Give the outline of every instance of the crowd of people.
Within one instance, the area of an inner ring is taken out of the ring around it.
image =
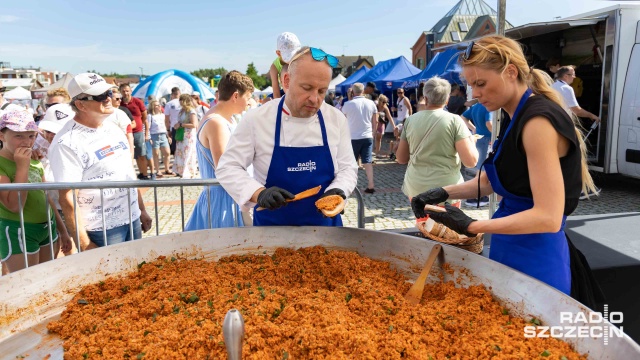
[[[163,110],[161,101],[151,98],[147,106],[134,96],[128,83],[115,88],[95,73],[77,74],[67,88],[47,93],[45,114],[38,125],[27,111],[3,105],[0,116],[0,183],[79,182],[135,180],[134,160],[142,180],[176,174],[184,178],[217,178],[222,187],[205,187],[184,230],[237,226],[300,225],[341,226],[341,214],[329,218],[316,211],[314,201],[333,194],[346,199],[357,185],[358,161],[368,177],[364,193],[375,193],[373,158],[388,157],[402,164],[408,164],[402,186],[418,222],[428,216],[461,234],[493,233],[490,258],[535,277],[568,294],[576,295],[586,276],[572,269],[577,254],[563,230],[565,218],[575,209],[581,194],[597,192],[586,166],[584,140],[571,114],[599,119],[579,107],[569,85],[576,72],[573,67],[558,67],[555,84],[546,72],[529,67],[518,42],[499,36],[486,36],[459,54],[463,77],[473,91],[468,102],[465,89],[436,76],[420,86],[418,96],[407,96],[401,87],[393,104],[371,84],[354,83],[344,104],[328,94],[328,86],[338,59],[318,48],[302,46],[296,36],[286,32],[277,39],[277,57],[272,64],[273,100],[249,111],[254,85],[249,77],[233,70],[222,77],[214,103],[206,104],[197,93],[184,94],[174,87]],[[74,249],[68,234],[79,234],[77,241],[82,250],[133,240],[151,228],[152,221],[136,188],[59,190],[57,199],[44,191],[0,191],[0,253],[5,274],[24,267],[24,250],[33,265]],[[501,196],[500,206],[492,220],[474,220],[460,210],[461,202],[481,207],[492,192]],[[497,141],[491,144],[491,112],[501,110],[504,118]],[[395,134],[388,154],[382,154],[381,140],[388,128]],[[320,185],[318,194],[295,202],[295,194]],[[26,248],[20,243],[20,208],[24,213]],[[426,204],[445,206],[445,213],[425,210]],[[53,241],[53,252],[44,250]],[[76,198],[79,214],[73,213]],[[160,174],[160,157],[165,169]]]

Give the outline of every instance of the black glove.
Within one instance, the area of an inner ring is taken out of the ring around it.
[[[346,195],[343,190],[342,190],[338,188],[333,188],[329,190],[328,190],[322,195],[321,195],[319,199],[326,197],[326,196],[337,195],[341,196],[344,199],[346,199]]]
[[[342,197],[344,199],[346,199],[346,195],[343,190],[342,190],[338,188],[333,188],[329,190],[328,190],[322,195],[318,198],[321,199],[324,197],[334,195],[338,195]],[[322,213],[322,211],[320,209],[316,210],[320,213]],[[344,208],[340,213],[340,214],[344,214]]]
[[[445,201],[449,198],[449,194],[442,187],[431,189],[412,198],[411,205],[413,211],[415,215],[418,219],[425,217],[425,205],[435,205]]]
[[[293,199],[295,196],[288,191],[278,187],[273,186],[273,187],[268,188],[259,193],[257,203],[260,207],[271,210],[274,210],[286,205],[287,204],[286,199]]]
[[[463,211],[447,203],[445,205],[446,212],[438,212],[427,210],[426,212],[430,218],[437,222],[442,224],[458,233],[473,237],[478,235],[468,232],[468,226],[475,220],[466,215]]]

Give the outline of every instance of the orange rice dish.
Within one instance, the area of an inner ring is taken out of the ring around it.
[[[386,262],[369,259],[352,252],[327,250],[321,247],[298,249],[279,249],[272,255],[233,255],[213,262],[162,257],[153,262],[140,264],[138,270],[119,278],[109,278],[102,282],[84,287],[69,304],[59,320],[48,323],[49,331],[60,335],[64,341],[65,359],[179,359],[227,359],[221,324],[227,311],[234,308],[241,312],[245,321],[243,359],[470,359],[484,358],[525,359],[546,357],[550,359],[586,359],[573,351],[567,343],[551,338],[525,338],[523,329],[527,322],[508,313],[482,285],[456,289],[453,282],[426,284],[421,305],[413,306],[402,297],[412,285]]]

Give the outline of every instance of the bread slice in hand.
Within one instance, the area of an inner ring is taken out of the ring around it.
[[[316,207],[327,217],[334,217],[342,212],[344,208],[345,204],[345,200],[341,196],[337,195],[331,195],[323,197],[315,202]]]

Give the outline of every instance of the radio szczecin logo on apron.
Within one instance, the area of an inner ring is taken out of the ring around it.
[[[307,171],[311,172],[317,169],[316,164],[316,162],[312,161],[307,161],[309,162],[302,163],[298,163],[297,166],[291,167],[287,167],[287,171],[290,172],[302,172]]]

